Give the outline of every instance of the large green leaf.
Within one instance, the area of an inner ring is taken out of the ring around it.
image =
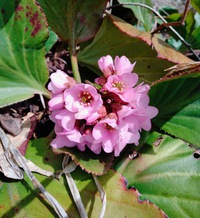
[[[79,0],[73,1],[75,0],[38,0],[38,1],[45,12],[49,24],[52,28],[59,36],[62,40],[66,41],[70,41],[70,43],[74,46],[81,42],[85,41],[89,39],[94,36],[100,25],[103,17],[103,11],[106,5],[107,0],[100,1],[96,1],[84,0],[86,1]]]
[[[200,147],[200,136],[199,132],[200,124],[200,78],[198,73],[184,77],[182,77],[169,81],[158,83],[151,88],[150,92],[151,100],[151,104],[157,107],[159,111],[158,115],[154,118],[153,122],[161,129],[194,145]]]
[[[78,60],[83,64],[90,68],[94,71],[100,73],[97,64],[98,59],[101,57],[109,54],[114,57],[118,55],[119,56],[125,55],[129,58],[131,62],[136,62],[134,71],[139,74],[140,78],[145,81],[150,83],[164,76],[165,74],[164,69],[168,68],[174,64],[174,63],[191,62],[191,60],[174,50],[162,41],[148,33],[140,31],[124,21],[116,17],[107,15],[104,19],[103,23],[100,29],[96,35],[92,43],[86,47],[78,53]]]
[[[35,217],[46,218],[57,217],[51,206],[46,201],[37,191],[33,190],[33,186],[26,176],[25,179],[21,181],[9,181],[1,176],[0,179],[0,215],[2,218],[11,217],[19,218],[23,217],[27,217],[31,218]],[[122,217],[132,218],[134,213],[134,218],[140,218],[141,216],[145,218],[151,218],[158,217],[163,218],[165,217],[164,213],[152,204],[147,201],[142,202],[138,200],[138,192],[134,189],[126,190],[126,182],[123,177],[113,171],[109,171],[108,173],[98,178],[99,179],[107,195],[107,204],[105,218],[109,218],[113,216],[121,218]],[[72,174],[79,190],[88,215],[88,217],[99,217],[102,205],[98,191],[94,183],[92,176],[83,171],[79,167]],[[30,142],[27,151],[26,157],[41,167],[48,170],[57,170],[61,168],[61,160],[62,156],[53,154],[49,146],[49,139],[41,139],[37,140]],[[67,212],[70,218],[79,217],[76,207],[72,199],[67,185],[65,179],[61,177],[60,181],[51,178],[47,178],[40,175],[36,175],[42,184],[58,201]]]
[[[115,169],[123,175],[127,179],[129,188],[130,187],[134,186],[141,194],[140,200],[148,199],[164,211],[169,217],[178,218],[196,218],[200,211],[200,191],[199,187],[200,179],[200,164],[199,160],[195,159],[192,154],[193,154],[194,150],[188,146],[182,141],[178,139],[174,139],[168,136],[155,132],[153,132],[147,139],[145,143],[139,151],[140,156],[132,160],[129,157],[128,152],[124,154],[123,158],[116,163]]]
[[[34,0],[23,0],[19,1],[7,0],[1,0],[0,3],[0,75],[0,87],[1,97],[0,106],[3,106],[21,101],[31,97],[35,94],[40,94],[49,95],[44,86],[48,78],[48,73],[45,60],[44,42],[48,39],[48,31],[45,17],[39,6],[38,6]]]

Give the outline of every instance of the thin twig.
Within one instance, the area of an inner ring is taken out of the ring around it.
[[[70,173],[71,172],[75,170],[77,166],[74,162],[75,161],[71,161],[69,164],[69,155],[66,155],[63,160],[62,166],[63,168],[63,173],[65,173],[66,179],[68,183],[69,188],[75,203],[79,212],[80,217],[83,218],[88,218],[86,211],[81,198],[80,194],[76,185],[73,179],[73,178]]]
[[[43,106],[43,109],[46,109],[46,107],[43,95],[41,94],[39,94],[42,106]]]
[[[100,196],[102,203],[102,208],[99,218],[103,218],[105,214],[106,208],[107,199],[106,198],[106,194],[97,177],[98,176],[93,175],[93,180],[94,178],[95,183],[100,194]]]
[[[138,6],[146,8],[153,12],[153,13],[161,19],[164,23],[168,23],[160,14],[159,12],[155,10],[151,7],[147,5],[140,3],[124,3],[122,4],[114,5],[107,8],[106,9],[106,10],[110,10],[110,8],[112,8],[122,6],[130,5],[134,6]],[[173,27],[169,26],[168,28],[178,37],[181,41],[193,54],[199,61],[200,59],[196,54],[191,47],[192,46],[183,39],[183,38]]]
[[[166,27],[174,26],[178,26],[182,25],[181,26],[185,24],[185,21],[187,14],[190,1],[191,0],[187,0],[184,11],[182,17],[180,21],[170,22],[168,23],[164,22],[156,29],[151,33],[154,34],[158,32],[163,28]]]

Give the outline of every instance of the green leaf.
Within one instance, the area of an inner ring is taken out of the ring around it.
[[[50,27],[49,30],[49,37],[45,44],[46,52],[46,53],[50,51],[50,50],[56,42],[58,39],[58,37],[55,32],[52,31]]]
[[[162,82],[157,84],[151,88],[150,93],[151,100],[151,104],[158,108],[159,112],[157,116],[152,120],[156,125],[163,130],[172,135],[182,139],[196,146],[200,147],[200,136],[199,132],[200,124],[200,83],[199,74],[189,75],[191,76],[182,77],[169,81]]]
[[[184,25],[180,25],[176,27],[176,26],[174,27],[183,38],[187,41],[187,38],[192,32],[194,30],[195,20],[194,15],[196,14],[192,11],[188,11],[185,21],[185,24]],[[169,22],[177,22],[181,20],[182,14],[176,13],[170,15],[165,19]],[[172,33],[174,37],[176,37],[178,40],[179,38]]]
[[[104,218],[109,218],[114,216],[119,218],[123,217],[138,218],[144,217],[145,218],[156,218],[154,217],[162,218],[166,217],[164,213],[152,204],[147,201],[139,201],[138,197],[139,193],[134,188],[128,189],[126,187],[126,180],[119,174],[113,171],[109,171],[108,173],[100,177],[99,176],[99,180],[104,189],[106,193],[107,199],[107,203],[106,210]],[[96,187],[95,187],[90,183],[92,185],[90,188],[89,184],[84,190],[88,194],[84,196],[83,202],[88,201],[88,197],[92,198],[94,199],[93,204],[93,209],[89,217],[99,217],[100,210],[101,204],[99,197],[99,195],[96,191]],[[82,184],[78,184],[78,187],[82,186]],[[87,211],[89,208],[87,204],[87,206]],[[95,194],[95,200],[94,197],[94,192]]]
[[[0,175],[0,214],[2,218],[7,217],[13,217],[17,218],[26,217],[32,218],[34,217],[47,218],[57,217],[53,209],[38,191],[33,189],[33,186],[27,177],[21,181],[9,181]],[[152,218],[156,217],[163,218],[166,216],[156,206],[146,201],[142,202],[138,200],[138,192],[134,189],[126,189],[126,182],[123,177],[113,171],[110,171],[106,174],[99,177],[100,182],[105,190],[107,197],[107,204],[105,218],[110,218],[113,214],[117,214],[117,217],[132,217],[133,213],[135,218],[140,217]],[[88,217],[99,217],[102,204],[98,191],[91,174],[88,174],[77,167],[76,171],[73,172],[72,175],[81,194],[82,200],[87,212]],[[44,138],[40,139],[37,139],[30,142],[27,150],[26,157],[39,166],[47,170],[57,170],[61,169],[62,155],[58,155],[54,154],[49,146],[49,138]],[[63,177],[58,181],[52,178],[48,178],[36,174],[36,176],[49,193],[53,195],[67,212],[70,217],[79,217],[76,207],[71,197],[68,186],[64,178]]]
[[[56,214],[49,204],[44,200],[42,196],[39,195],[38,191],[34,190],[33,186],[26,176],[25,175],[25,180],[19,181],[9,181],[1,176],[0,179],[0,196],[1,194],[0,203],[0,207],[1,209],[0,214],[2,218],[13,217],[17,218],[26,217],[32,218],[35,217],[39,217],[43,218],[48,217],[50,218],[57,217]],[[52,182],[52,179],[48,178],[44,179],[46,178],[39,176],[44,185],[46,186]],[[58,181],[53,182],[58,188],[58,193],[59,191],[62,183]]]
[[[48,73],[45,58],[44,44],[48,37],[48,31],[45,17],[40,8],[35,2],[34,0],[23,0],[19,1],[7,0],[2,0],[0,3],[0,46],[1,50],[0,55],[0,88],[1,96],[0,107],[21,101],[31,97],[35,94],[43,94],[47,96],[49,95],[48,91],[44,87],[48,79]]]
[[[106,173],[110,168],[113,162],[114,157],[113,153],[108,154],[103,152],[97,155],[92,152],[91,150],[87,149],[84,152],[79,150],[76,148],[69,148],[65,147],[63,148],[57,149],[53,149],[54,152],[60,154],[64,154],[62,153],[68,154],[71,156],[75,163],[81,167],[84,170],[89,173],[91,173],[97,175],[101,175]]]
[[[80,0],[75,1],[71,0],[57,0],[56,2],[53,0],[38,0],[38,1],[45,12],[49,24],[62,40],[66,41],[70,41],[71,45],[77,45],[78,43],[86,41],[94,36],[98,29],[101,23],[103,16],[103,11],[105,8],[107,0],[99,1],[92,1],[88,0],[84,1]]]
[[[51,139],[52,141],[51,137],[45,137],[47,138],[42,138],[34,140],[30,140],[28,146],[26,153],[26,158],[32,160],[36,165],[40,166],[46,170],[55,172],[56,171],[61,169],[62,165],[61,166],[62,163],[63,155],[59,155],[52,152],[52,149],[50,145]]]
[[[195,9],[199,14],[200,12],[200,0],[191,0],[191,4]]]
[[[194,30],[188,37],[188,41],[192,46],[193,49],[199,49],[200,47],[200,37],[199,39],[200,31],[200,26],[195,29]]]
[[[200,42],[198,35],[199,37],[200,28],[198,22],[198,18],[194,11],[188,11],[185,21],[185,23],[182,27],[181,25],[176,27],[174,27],[179,34],[190,44],[193,49],[199,49],[199,40]],[[167,17],[167,21],[170,22],[176,22],[181,20],[181,16],[183,15],[176,13],[174,13]],[[175,48],[176,44],[173,42],[175,41],[174,38],[180,42],[179,38],[174,34],[172,32],[171,36],[173,36],[173,38],[171,37],[169,41],[168,39],[169,44],[173,45]],[[179,45],[181,51],[183,51],[187,50],[187,47],[182,43],[181,42],[182,46],[180,47]]]
[[[139,151],[140,156],[132,160],[128,156],[127,152],[118,162],[114,168],[127,179],[129,188],[130,187],[134,186],[141,194],[140,200],[148,199],[165,212],[169,217],[178,218],[195,218],[198,216],[200,207],[200,191],[199,187],[200,179],[200,165],[199,160],[195,159],[192,154],[193,154],[194,150],[188,146],[182,141],[178,139],[174,139],[168,136],[155,132],[153,132],[147,139],[145,143]],[[154,142],[155,146],[151,146]]]
[[[143,0],[139,2],[138,1],[138,0],[119,0],[117,1],[121,4],[126,3],[126,5],[123,5],[123,7],[130,8],[133,12],[136,18],[137,18],[140,24],[141,22],[147,32],[150,32],[152,28],[152,23],[153,25],[151,12],[147,9],[140,6],[127,5],[129,4],[127,3],[140,3],[146,5],[151,6],[151,1],[149,0]]]
[[[171,67],[173,63],[187,62],[191,62],[191,60],[174,50],[165,43],[164,42],[148,33],[140,31],[124,21],[114,16],[107,15],[104,19],[103,23],[100,29],[96,35],[92,43],[86,47],[78,53],[78,60],[83,64],[99,74],[101,73],[97,65],[98,59],[108,54],[112,56],[112,57],[125,55],[129,58],[131,62],[137,62],[133,71],[139,74],[141,80],[150,83],[162,77],[166,74],[163,70]]]
[[[166,16],[166,14],[170,15],[174,13],[177,13],[179,11],[177,9],[172,6],[160,6],[162,7],[158,9],[158,12],[161,14],[159,15]]]

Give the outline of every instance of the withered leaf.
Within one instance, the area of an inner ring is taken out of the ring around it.
[[[15,136],[19,134],[20,134],[21,130],[22,130],[21,125],[22,127],[22,123],[20,118],[15,118],[10,115],[8,114],[10,113],[6,113],[4,114],[0,114],[0,123],[3,128],[8,132]]]

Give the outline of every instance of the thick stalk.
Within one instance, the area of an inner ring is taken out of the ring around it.
[[[81,79],[79,70],[78,66],[78,62],[77,58],[76,53],[75,45],[72,45],[70,49],[69,48],[71,63],[72,69],[74,77],[75,80],[79,83],[81,83]]]

